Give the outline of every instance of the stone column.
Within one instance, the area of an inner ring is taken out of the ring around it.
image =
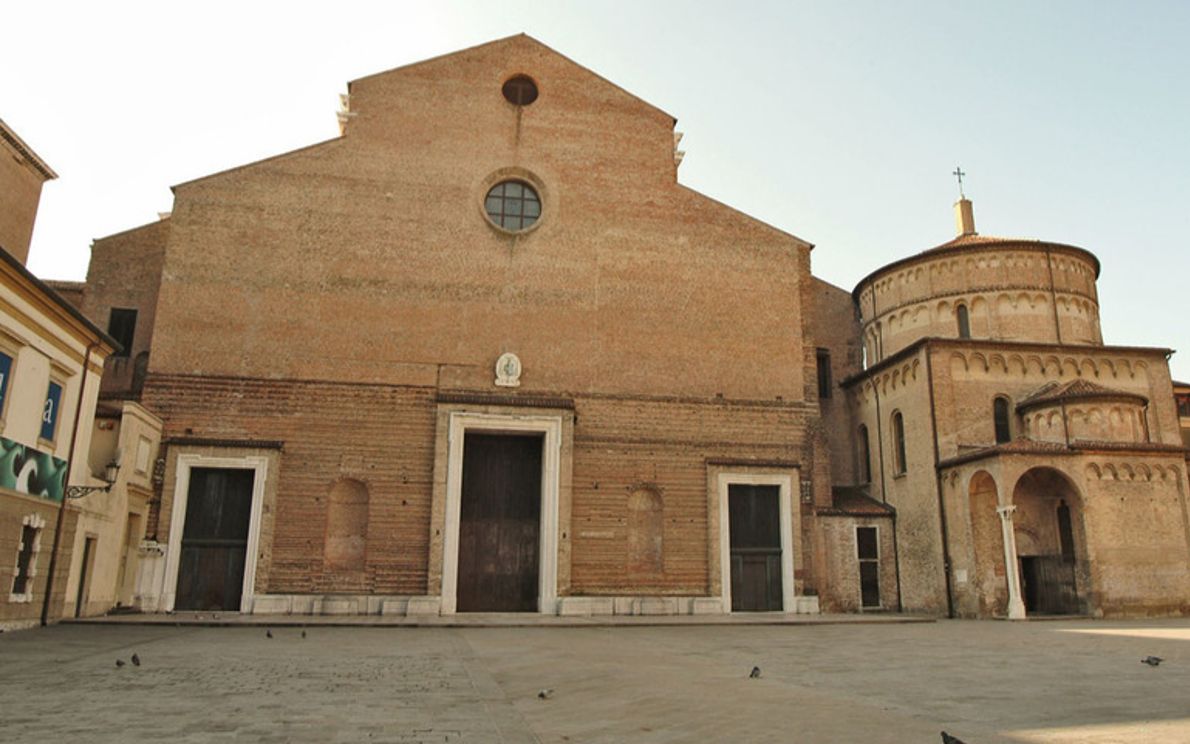
[[[1021,595],[1019,570],[1013,525],[1012,515],[1016,508],[1014,504],[996,507],[1001,520],[1005,559],[1006,577],[1008,584],[1009,597],[1008,608],[1008,619],[1026,619],[1026,612]]]

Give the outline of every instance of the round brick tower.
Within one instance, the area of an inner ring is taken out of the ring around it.
[[[1095,255],[1075,246],[1035,240],[982,236],[975,232],[971,202],[965,198],[955,204],[958,236],[942,245],[881,267],[861,280],[852,293],[860,312],[866,362],[871,365],[926,337],[961,338],[1102,346],[1096,285],[1100,267]]]

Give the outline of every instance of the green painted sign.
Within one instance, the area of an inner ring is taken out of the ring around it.
[[[62,501],[66,482],[66,461],[56,458],[49,454],[0,436],[0,487],[58,502]]]

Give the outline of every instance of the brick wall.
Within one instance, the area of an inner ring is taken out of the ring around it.
[[[256,586],[271,593],[421,594],[434,589],[432,505],[437,391],[495,392],[493,365],[502,352],[514,351],[525,365],[517,395],[564,396],[574,401],[572,526],[570,575],[560,566],[564,590],[589,593],[705,594],[708,590],[708,460],[799,463],[816,499],[830,503],[830,461],[816,403],[814,345],[807,342],[814,315],[808,244],[678,184],[674,159],[673,118],[526,37],[512,38],[351,83],[351,115],[344,137],[179,185],[170,220],[97,242],[89,309],[100,315],[121,302],[141,308],[155,296],[152,349],[143,403],[166,421],[165,438],[281,441],[273,517]],[[369,506],[364,571],[336,572],[324,564],[328,492],[344,476],[364,484]],[[663,501],[663,571],[646,579],[626,575],[626,497],[641,483],[657,487]],[[544,215],[533,230],[513,235],[493,228],[481,209],[489,185],[508,176],[536,184]],[[500,85],[513,73],[532,74],[542,95],[521,109],[502,99]],[[168,472],[156,534],[166,541],[172,499]],[[805,525],[798,577],[812,571],[811,526]]]
[[[898,596],[894,534],[895,524],[893,519],[886,518],[833,515],[819,517],[825,551],[824,571],[830,578],[830,582],[824,582],[820,590],[820,605],[824,612],[855,612],[860,610],[860,573],[855,531],[856,527],[876,527],[878,531],[880,607],[867,609],[896,610]]]
[[[45,500],[11,492],[0,495],[0,561],[0,629],[26,627],[39,624],[43,604],[57,517],[57,505]],[[38,515],[45,523],[40,536],[40,549],[35,557],[32,599],[28,602],[11,602],[10,597],[13,586],[19,544],[21,539],[23,520],[30,515]],[[78,510],[69,507],[63,521],[63,533],[56,567],[49,615],[51,620],[61,617],[66,594],[67,577],[72,558],[71,554],[78,518]]]
[[[81,306],[83,313],[102,329],[108,330],[111,308],[135,309],[137,316],[132,347],[119,356],[110,356],[106,362],[101,390],[105,394],[131,394],[142,376],[148,360],[138,358],[149,353],[152,343],[158,294],[166,242],[169,235],[169,219],[162,220],[96,240],[92,246],[92,256]]]
[[[167,421],[166,438],[282,441],[283,447],[277,472],[275,510],[258,569],[257,590],[275,593],[335,593],[421,594],[427,592],[436,406],[433,389],[324,382],[150,375],[143,403]],[[707,460],[719,458],[759,461],[800,460],[803,448],[801,432],[812,413],[803,406],[773,402],[630,399],[605,397],[575,399],[570,593],[579,594],[647,593],[701,595],[708,591]],[[357,480],[368,488],[369,508],[365,571],[338,572],[328,569],[324,560],[328,494],[343,476]],[[657,488],[663,499],[663,572],[645,582],[627,574],[627,498],[642,483]],[[167,542],[172,483],[165,486],[158,536]],[[801,573],[808,555],[796,558]]]
[[[3,197],[0,201],[0,246],[23,264],[26,262],[43,184],[45,177],[33,168],[26,159],[4,141],[0,139],[0,193]]]

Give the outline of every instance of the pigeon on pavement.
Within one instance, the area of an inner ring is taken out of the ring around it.
[[[941,735],[943,744],[965,744],[962,740],[942,730]]]
[[[1155,667],[1159,665],[1164,659],[1160,657],[1153,656],[1149,655],[1142,659],[1141,662],[1142,663]]]
[[[273,634],[271,630],[272,629],[266,629],[266,637],[270,639],[272,639],[273,638]]]
[[[119,668],[125,666],[125,662],[121,659],[117,659],[115,663],[116,667]]]
[[[139,656],[134,652],[131,657],[131,661],[133,665],[139,667],[141,663]]]
[[[537,697],[541,699],[548,699],[553,695],[554,690],[550,688],[540,690],[537,694]]]
[[[761,678],[761,671],[758,666],[754,666],[751,671],[749,677],[752,678]]]

